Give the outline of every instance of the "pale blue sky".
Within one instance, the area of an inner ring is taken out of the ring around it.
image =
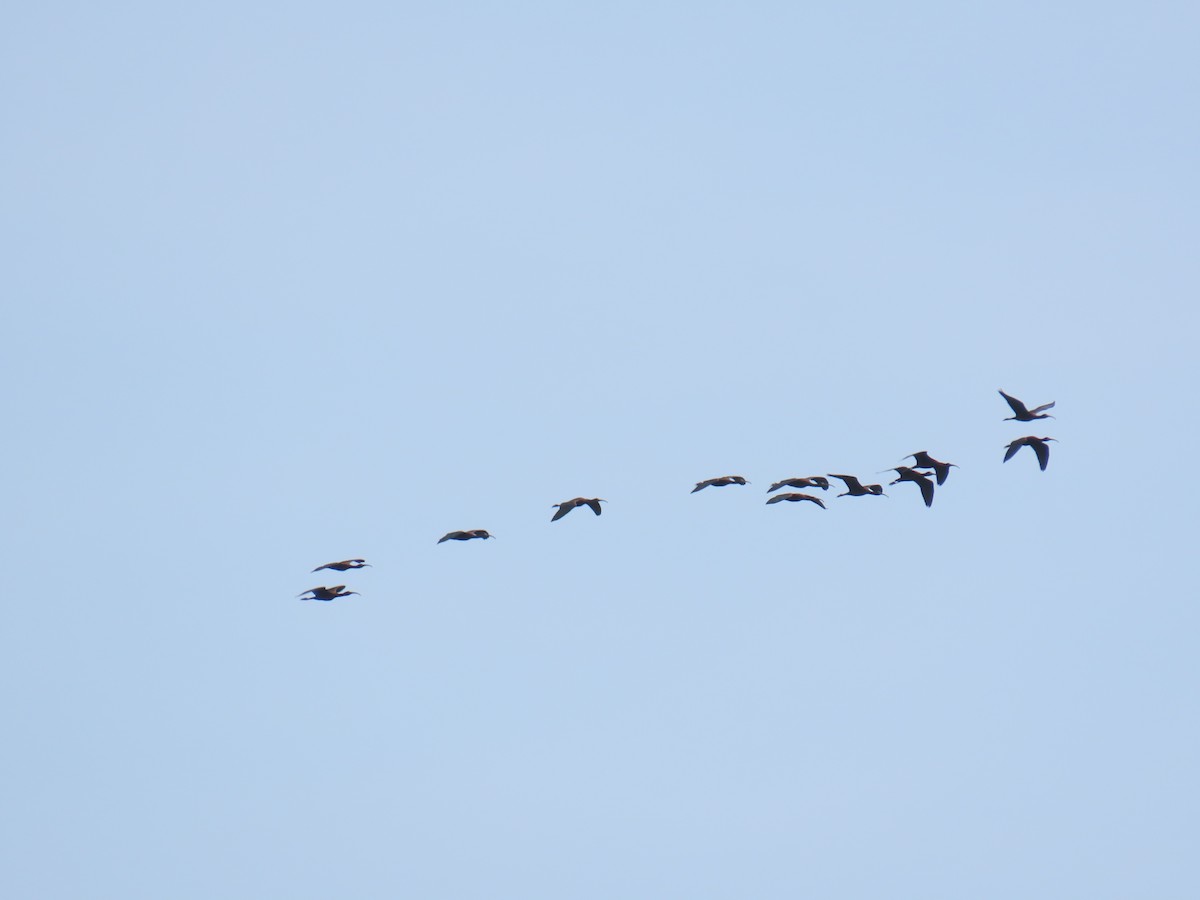
[[[28,4],[10,11],[0,38],[0,231],[9,413],[2,550],[9,587],[0,674],[5,681],[0,893],[33,898],[914,898],[1195,898],[1199,893],[1196,532],[1196,385],[1200,13],[1192,3],[888,3],[816,4]],[[832,471],[872,475],[920,448],[959,464],[929,511],[909,484],[878,498],[763,506],[772,479]],[[1035,404],[1056,400],[1056,421],[1010,424],[998,387]],[[1027,450],[1002,466],[1003,445],[1026,433],[1058,437],[1045,474]],[[550,526],[551,504],[581,494],[610,500],[601,519],[580,510]],[[304,588],[345,581],[363,596],[327,604],[295,601]],[[336,578],[309,569],[353,555],[375,567]],[[689,494],[695,481],[734,472],[752,485]],[[489,528],[496,541],[435,544],[447,530]]]

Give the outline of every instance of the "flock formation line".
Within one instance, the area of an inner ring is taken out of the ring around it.
[[[783,502],[809,502],[826,509],[824,501],[815,494],[800,492],[804,489],[830,490],[829,478],[841,479],[846,489],[835,497],[887,496],[881,483],[863,484],[855,475],[828,473],[828,476],[816,475],[790,478],[771,484],[767,493],[773,493],[787,486],[797,490],[778,494],[765,501],[768,505]],[[883,470],[894,472],[899,476],[887,486],[908,482],[917,485],[926,506],[932,507],[935,486],[944,485],[954,464],[938,460],[923,450],[903,457],[914,461],[912,466],[898,466]],[[1029,435],[1012,440],[1006,447],[1002,462],[1007,462],[1025,445],[1032,449],[1043,472],[1049,461],[1049,442],[1056,438]],[[1014,413],[1003,421],[1030,422],[1054,417],[1045,412],[1056,405],[1052,401],[1029,410],[1023,402],[1001,390],[1001,395]],[[556,510],[550,521],[558,521],[577,508],[586,506],[597,516],[601,515],[604,499],[577,497],[552,505]],[[345,590],[346,584],[311,588],[297,596],[302,600],[330,601],[360,593]],[[738,475],[726,475],[697,482],[691,493],[714,487],[750,484],[745,477]],[[494,538],[485,528],[448,532],[436,543]],[[311,571],[330,570],[340,572],[351,571],[371,566],[364,559],[356,558],[324,564]]]

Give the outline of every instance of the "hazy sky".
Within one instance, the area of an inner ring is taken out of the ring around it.
[[[706,3],[222,4],[18,4],[0,32],[0,270],[9,425],[3,493],[6,573],[0,894],[23,898],[636,898],[1190,899],[1200,895],[1195,482],[1200,203],[1200,12],[1193,3]],[[919,448],[959,464],[928,510],[911,484],[877,497],[764,506],[771,480],[832,471],[872,476]],[[1005,443],[1026,434],[1058,437],[1044,474],[1028,449],[1001,465]],[[1033,404],[1057,400],[1053,421],[1011,423],[999,387]],[[599,519],[584,508],[551,525],[552,504],[579,495],[609,500]],[[297,602],[304,588],[345,582],[362,595],[331,603]],[[497,540],[435,544],[447,530],[488,528]],[[310,569],[352,555],[374,567],[342,576]],[[752,484],[688,493],[697,480],[742,473]]]

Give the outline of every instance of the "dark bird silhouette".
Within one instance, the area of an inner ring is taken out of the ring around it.
[[[329,563],[312,570],[313,573],[326,569],[335,570],[341,572],[349,570],[359,569],[363,567],[371,567],[362,559],[351,559],[338,562]]]
[[[784,493],[772,497],[765,502],[768,505],[784,501],[794,502],[805,501],[810,501],[825,509],[825,504],[821,499],[815,496],[803,493]]]
[[[349,591],[344,591],[345,585],[337,585],[331,587],[321,586],[310,589],[297,596],[299,599],[306,600],[330,601],[334,599],[357,594],[359,592]],[[307,594],[312,594],[312,596],[304,596]]]
[[[1055,401],[1037,407],[1032,410],[1028,410],[1023,402],[1011,396],[1001,390],[999,391],[1014,412],[1014,416],[1006,417],[1004,421],[1012,420],[1025,422],[1054,417],[1042,411],[1055,407]]]
[[[487,530],[481,529],[464,531],[453,531],[448,533],[437,541],[439,544],[448,540],[463,541],[474,539],[482,539],[495,538]]]
[[[1046,442],[1058,440],[1050,437],[1024,436],[1009,443],[1003,461],[1006,462],[1013,457],[1022,446],[1030,446],[1037,456],[1040,468],[1043,472],[1047,468],[1049,457],[1049,448]]]
[[[933,458],[926,451],[922,450],[903,458],[913,458],[914,462],[913,468],[931,468],[935,472],[937,484],[942,486],[948,476],[949,468],[958,466],[954,464],[940,461]]]
[[[724,476],[723,477],[713,478],[697,483],[691,492],[693,493],[710,486],[725,486],[734,484],[741,485],[746,485],[748,482],[743,476]]]
[[[908,480],[918,485],[926,506],[931,507],[934,496],[934,484],[928,474],[917,471],[913,468],[906,466],[899,466],[889,470],[896,472],[900,477],[890,483],[891,486]]]
[[[832,473],[828,473],[830,477],[838,478],[844,482],[848,491],[835,496],[839,497],[846,496],[868,496],[866,495],[886,496],[881,484],[862,485],[857,477],[850,475],[845,475]]]
[[[600,498],[589,498],[578,497],[552,506],[558,509],[552,517],[551,522],[556,521],[568,514],[572,510],[580,506],[586,506],[590,507],[596,516],[601,515],[601,503],[606,501]]]
[[[767,492],[771,493],[785,486],[799,489],[806,488],[818,488],[824,490],[829,490],[829,482],[824,476],[811,476],[809,477],[798,477],[786,479],[772,484]]]

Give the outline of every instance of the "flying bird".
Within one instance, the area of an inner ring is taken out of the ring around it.
[[[439,544],[448,540],[463,541],[474,539],[482,539],[495,538],[486,530],[480,529],[465,531],[453,531],[448,533],[437,541]]]
[[[1037,407],[1032,410],[1028,410],[1023,402],[1011,396],[1001,390],[999,391],[1014,412],[1014,416],[1006,417],[1004,421],[1012,420],[1025,422],[1054,417],[1042,411],[1055,407],[1055,401]]]
[[[810,501],[825,509],[825,504],[821,499],[815,496],[803,493],[784,493],[772,497],[765,502],[768,505],[784,501],[794,502],[805,501]]]
[[[558,504],[554,504],[553,507],[557,507],[557,511],[552,517],[551,522],[556,521],[568,514],[572,510],[580,506],[586,506],[590,507],[596,516],[601,515],[601,503],[606,501],[600,498],[589,498],[578,497]]]
[[[839,497],[846,496],[857,496],[878,495],[886,496],[881,484],[862,485],[857,477],[850,475],[845,475],[832,473],[828,473],[830,477],[838,478],[844,482],[848,491],[835,496]]]
[[[1028,446],[1032,448],[1038,459],[1040,468],[1043,472],[1047,467],[1049,459],[1049,448],[1046,442],[1058,440],[1050,437],[1024,436],[1009,443],[1003,461],[1006,462],[1013,457],[1022,446]]]
[[[954,464],[937,460],[923,450],[905,457],[914,459],[913,468],[931,468],[935,472],[937,484],[942,485],[947,480],[949,468],[958,466]]]
[[[804,488],[818,488],[824,490],[829,490],[829,482],[824,476],[811,476],[809,477],[798,477],[786,479],[772,484],[767,492],[771,493],[785,486],[799,489]]]
[[[326,569],[336,570],[342,572],[371,566],[362,559],[351,559],[338,562],[329,563],[312,570],[313,573]]]
[[[900,477],[890,483],[891,486],[908,480],[918,485],[926,506],[931,507],[934,496],[934,484],[927,473],[918,472],[913,468],[906,466],[899,466],[889,470],[896,472]]]
[[[299,599],[306,600],[330,601],[334,599],[357,594],[359,592],[349,591],[344,591],[345,585],[337,585],[332,587],[321,586],[310,589],[297,596]],[[304,596],[308,594],[312,594],[312,596]]]
[[[748,482],[743,476],[724,476],[723,477],[713,478],[697,483],[691,492],[693,493],[710,486],[725,486],[734,484],[741,485],[746,485]]]

